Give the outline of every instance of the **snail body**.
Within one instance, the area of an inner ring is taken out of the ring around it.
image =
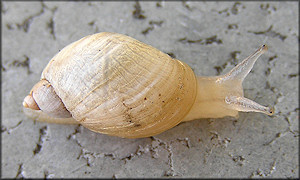
[[[93,131],[115,136],[130,138],[137,138],[153,136],[169,129],[184,121],[202,118],[217,118],[227,116],[238,117],[238,111],[250,111],[261,112],[271,115],[274,109],[262,106],[243,97],[242,81],[250,71],[258,57],[267,50],[267,46],[263,46],[228,73],[222,76],[210,77],[197,77],[188,65],[150,46],[130,37],[121,34],[104,32],[85,37],[67,46],[54,56],[42,72],[41,79],[32,89],[29,94],[23,101],[24,111],[26,115],[39,121],[72,124],[80,124]]]

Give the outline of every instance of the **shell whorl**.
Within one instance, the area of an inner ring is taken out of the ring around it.
[[[54,89],[48,81],[44,79],[43,79],[34,85],[29,95],[25,97],[24,102],[23,100],[23,105],[25,108],[29,108],[35,110],[40,110],[45,113],[51,117],[58,118],[67,118],[71,117],[71,115],[64,105],[62,101],[56,93]]]
[[[42,78],[47,79],[73,117],[83,125],[93,131],[111,135],[131,138],[152,136],[160,133],[177,125],[184,118],[191,108],[195,100],[197,89],[197,83],[195,75],[188,65],[175,59],[156,49],[139,41],[124,35],[113,33],[100,33],[87,36],[67,46],[58,53],[49,63],[42,73]]]

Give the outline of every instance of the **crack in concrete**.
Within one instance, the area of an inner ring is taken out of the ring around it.
[[[147,144],[147,145],[143,147],[144,146],[139,145],[136,151],[124,157],[118,157],[113,153],[99,153],[90,151],[86,149],[80,144],[76,138],[76,134],[80,133],[79,126],[81,125],[78,125],[74,132],[67,137],[67,139],[74,139],[77,144],[77,145],[81,147],[81,151],[77,158],[77,159],[81,159],[81,158],[86,160],[86,164],[73,170],[72,172],[74,172],[85,166],[86,166],[90,167],[94,165],[95,160],[98,158],[103,158],[108,157],[112,160],[124,161],[125,165],[128,161],[130,161],[136,157],[142,156],[143,154],[150,153],[151,157],[155,159],[159,158],[158,153],[158,147],[162,147],[164,149],[168,152],[168,161],[167,163],[169,167],[169,170],[165,171],[165,172],[163,176],[175,176],[179,175],[176,173],[174,168],[174,164],[172,148],[171,144],[175,142],[180,142],[180,143],[190,149],[191,145],[191,144],[188,138],[178,138],[175,140],[173,140],[168,143],[154,137],[150,137],[152,141],[151,144]]]
[[[42,146],[45,140],[46,141],[48,138],[47,126],[42,127],[39,131],[39,135],[40,133],[38,143],[36,145],[35,149],[33,150],[33,154],[34,156],[39,153],[40,153],[41,149],[42,151]]]
[[[139,2],[140,1],[136,1],[135,5],[134,6],[135,9],[132,13],[133,17],[137,19],[146,19],[146,16],[144,15],[144,11],[143,11]]]
[[[174,154],[172,150],[172,146],[171,145],[176,142],[180,142],[180,143],[188,148],[192,148],[189,138],[178,138],[174,140],[172,140],[168,143],[161,140],[153,136],[149,138],[152,140],[152,141],[150,149],[150,152],[155,152],[154,156],[153,155],[152,153],[152,158],[157,158],[158,158],[157,150],[158,147],[162,147],[164,149],[168,152],[168,161],[167,163],[169,167],[169,170],[165,171],[166,172],[162,175],[167,177],[172,176],[172,177],[180,175],[179,174],[179,172],[176,172],[174,166],[174,162],[173,158]],[[155,157],[156,154],[157,156],[157,157]]]
[[[56,40],[55,26],[54,17],[55,14],[57,10],[57,9],[56,5],[53,9],[48,8],[45,4],[44,5],[42,1],[43,6],[48,9],[52,12],[52,18],[51,16],[50,20],[47,24],[47,26],[50,30],[50,34],[51,34],[53,39]]]
[[[266,82],[265,89],[269,89],[273,92],[275,93],[279,91],[278,90],[276,87],[271,86],[269,81],[267,80]],[[275,101],[274,106],[279,102],[278,99],[278,98],[282,97],[282,93],[280,91],[276,96],[276,103]]]
[[[231,30],[234,29],[238,29],[238,24],[228,24],[228,25],[227,29]]]
[[[76,134],[81,133],[80,128],[81,125],[79,123],[79,126],[78,124],[74,130],[74,132],[70,134],[67,138],[69,141],[72,137],[72,139],[75,139],[76,135]]]
[[[180,38],[178,41],[183,43],[187,43],[191,44],[196,43],[203,45],[207,45],[215,43],[218,44],[223,44],[223,41],[222,40],[217,38],[217,35],[212,36],[207,38],[202,39],[202,38],[195,40],[188,39],[187,37]]]
[[[125,157],[119,159],[122,160],[123,160],[126,165],[127,161],[132,160],[135,156],[139,156],[138,157],[144,154],[145,153],[151,152],[150,151],[150,150],[148,146],[148,145],[145,147],[141,147],[143,146],[139,145],[135,153],[131,153],[131,154]]]
[[[92,166],[96,158],[110,157],[112,160],[116,159],[116,156],[112,153],[97,153],[89,151],[84,148],[76,137],[77,134],[80,133],[81,133],[80,126],[81,128],[81,125],[77,125],[77,127],[75,128],[73,133],[72,133],[68,136],[67,137],[68,140],[73,139],[77,145],[81,148],[80,154],[78,155],[77,159],[81,159],[82,158],[86,160],[86,164],[84,166],[88,166],[88,167]],[[72,171],[73,172],[77,171],[78,170],[83,167],[83,166],[80,167]]]
[[[4,72],[7,70],[3,65],[2,62],[0,66],[3,73]]]
[[[55,30],[55,26],[54,22],[53,17],[52,17],[49,22],[48,24],[47,22],[47,25],[50,30],[50,34],[51,34],[53,39],[56,40]]]
[[[51,178],[53,178],[55,175],[51,173],[48,172],[48,170],[44,170],[44,179]]]
[[[219,11],[212,9],[212,11],[215,11],[219,13],[217,14],[221,14],[226,13],[226,16],[229,16],[231,14],[228,12],[229,8],[225,8],[227,9],[219,10]]]
[[[268,76],[269,76],[271,72],[271,68],[268,67],[266,71],[265,69],[265,75]]]
[[[27,33],[29,30],[32,23],[34,19],[40,16],[45,13],[45,9],[47,9],[51,11],[52,13],[52,18],[51,16],[49,23],[48,21],[47,26],[50,30],[50,33],[54,40],[56,39],[55,29],[54,16],[53,18],[55,11],[56,13],[57,7],[55,7],[52,9],[48,7],[43,3],[45,2],[41,2],[41,10],[37,13],[33,15],[31,15],[24,20],[24,21],[20,23],[16,23],[16,27],[19,29],[21,29],[25,32]],[[11,30],[14,27],[10,24],[6,24],[6,27]]]
[[[33,15],[31,15],[25,19],[22,23],[18,24],[20,23],[16,23],[17,28],[19,29],[23,29],[23,31],[27,33],[29,31],[30,25],[32,22],[34,18],[38,17],[44,13],[44,4],[42,1],[42,6],[41,10],[37,13]]]
[[[267,30],[263,31],[249,31],[247,32],[252,33],[258,35],[264,35],[272,37],[277,37],[282,41],[283,41],[288,37],[277,32],[272,30],[273,26],[272,24]]]
[[[238,6],[242,6],[243,9],[245,9],[245,6],[243,5],[239,2],[235,2],[231,9],[231,13],[237,15],[239,13],[239,9]]]
[[[158,8],[161,8],[162,6],[162,4],[160,4],[165,2],[161,1],[158,1],[156,4],[157,9]]]
[[[112,179],[117,179],[117,178],[116,174],[113,174],[112,177]]]
[[[228,145],[231,141],[231,139],[227,137],[226,137],[222,139],[220,135],[215,131],[210,131],[211,135],[212,135],[211,140],[211,141],[214,141],[214,139],[217,139],[217,142],[215,143],[213,142],[212,145],[218,147],[216,146],[220,146],[226,148],[227,148]]]
[[[284,116],[286,121],[287,121],[288,125],[289,125],[286,131],[284,132],[289,132],[293,134],[295,138],[296,137],[299,137],[299,129],[298,131],[296,130],[293,131],[291,128],[291,126],[292,126],[290,122],[289,117],[288,117],[291,112],[289,112],[288,115],[282,115]],[[295,108],[298,109],[299,112],[299,108]],[[295,111],[297,111],[296,109]]]
[[[296,169],[298,169],[299,169],[299,165],[295,165],[297,166],[290,171],[295,174],[296,173]],[[292,177],[287,177],[291,179],[294,177],[290,176]],[[299,170],[298,170],[298,174],[299,174]]]
[[[78,157],[77,158],[77,159],[81,159],[82,158],[86,160],[86,166],[90,167],[96,157],[95,157],[94,153],[92,153],[84,149],[81,149],[81,151]],[[90,159],[94,158],[93,159],[93,160]]]
[[[79,147],[83,147],[80,143],[76,138],[76,134],[81,133],[80,129],[81,125],[80,124],[75,127],[77,128],[75,128],[73,133],[68,136],[67,135],[67,140],[70,140],[72,138]]]
[[[274,67],[275,67],[276,61],[273,60],[277,60],[278,56],[276,54],[273,56],[269,57],[268,61],[267,62],[268,65]],[[268,67],[268,68],[265,72],[266,75],[269,75],[271,73],[272,69],[273,68]],[[269,87],[271,86],[267,86],[265,87]]]
[[[290,122],[289,117],[290,116],[292,112],[296,112],[299,111],[299,108],[295,108],[295,110],[293,111],[291,111],[285,114],[283,114],[280,112],[279,111],[279,115],[284,117],[284,119],[287,123],[288,125],[287,129],[283,132],[280,132],[276,133],[275,137],[273,138],[269,141],[263,144],[265,146],[274,144],[279,138],[284,136],[289,133],[291,133],[295,136],[293,137],[299,137],[299,130],[297,131],[295,130],[294,132],[291,128],[291,126],[292,126]]]
[[[290,73],[292,74],[288,74],[288,78],[294,78],[299,76],[299,74],[297,73]]]
[[[15,178],[26,178],[25,175],[25,173],[23,167],[23,163],[19,164],[19,165]]]
[[[171,145],[168,145],[166,142],[165,145],[167,147],[165,147],[169,154],[168,157],[168,164],[170,168],[169,170],[165,172],[164,176],[177,176],[177,175],[174,168],[173,151],[172,153]]]
[[[214,148],[220,147],[225,149],[225,147],[226,149],[231,141],[231,138],[228,137],[222,138],[221,137],[218,133],[219,132],[214,131],[210,131],[211,136],[212,135],[210,139],[210,141],[212,142],[208,143],[213,145],[210,147],[208,147],[208,146],[204,144],[206,148],[205,153],[206,151],[206,155],[204,157],[203,162],[206,163],[207,163],[209,158],[212,153]],[[201,142],[202,142],[202,140],[198,141]]]
[[[276,134],[274,138],[268,142],[263,144],[265,146],[273,144],[277,139],[283,136],[288,132],[286,131],[282,133],[281,132],[277,133]]]
[[[21,61],[17,60],[15,60],[7,66],[12,67],[10,66],[18,67],[23,67],[27,68],[27,74],[31,74],[32,72],[30,69],[30,58],[26,55],[25,56],[24,54],[25,60]]]
[[[99,28],[98,27],[95,23],[97,21],[94,20],[92,21],[91,21],[87,24],[90,26],[94,29],[94,33],[98,33],[99,32]]]
[[[161,26],[164,21],[160,20],[162,21],[151,21],[153,20],[149,21],[149,24],[150,26],[146,28],[146,29],[141,32],[141,33],[145,35],[149,33],[150,31],[155,30],[153,29],[157,27],[161,27]]]
[[[282,116],[284,116],[286,121],[288,122],[290,128],[291,124],[289,119],[289,115],[290,117],[293,112],[294,112],[298,114],[299,114],[299,107],[298,107],[293,110],[288,112],[284,115]]]
[[[239,11],[239,7],[243,7],[241,8],[243,9],[247,8],[245,6],[240,3],[242,2],[237,1],[237,3],[236,1],[230,9],[230,13],[229,10],[229,8],[226,8],[222,10],[217,10],[213,9],[211,10],[219,13],[217,14],[221,14],[225,13],[226,16],[230,16],[231,14],[229,13],[235,14],[233,15],[237,15],[238,14],[240,10]]]
[[[19,125],[22,124],[23,120],[19,121],[15,126],[9,127],[1,126],[1,133],[6,132],[8,134],[9,134],[14,130],[17,128],[18,128]]]
[[[243,166],[245,162],[245,157],[244,157],[241,155],[235,155],[229,154],[229,155],[232,159],[232,160],[238,164],[239,166]]]
[[[182,6],[186,8],[190,11],[194,10],[192,9],[194,8],[192,8],[187,4],[187,0],[182,0]]]
[[[217,72],[217,75],[220,75],[227,66],[229,62],[232,65],[236,66],[237,65],[240,58],[239,56],[241,53],[241,51],[232,51],[234,52],[230,52],[230,58],[225,61],[225,63],[220,66],[214,66],[214,70],[215,68]]]
[[[185,137],[187,138],[177,138],[178,141],[181,142],[181,143],[189,148],[191,148],[191,147],[190,143],[189,138]]]
[[[112,159],[113,160],[117,159],[116,158],[116,156],[112,153],[97,153],[89,151],[83,148],[82,148],[80,153],[78,157],[77,158],[77,159],[81,159],[82,158],[86,160],[86,166],[90,167],[93,166],[94,162],[97,158],[101,158],[108,157]]]
[[[168,141],[170,142],[165,142],[155,137],[149,137],[153,141],[145,146],[139,145],[136,151],[124,157],[118,157],[112,153],[99,153],[90,151],[86,149],[80,144],[76,138],[76,134],[80,133],[80,128],[79,130],[80,124],[75,129],[73,133],[68,136],[67,139],[74,139],[78,145],[82,148],[80,153],[76,159],[81,159],[81,158],[86,160],[86,164],[77,168],[72,172],[76,171],[85,166],[89,167],[93,166],[97,158],[103,158],[108,157],[112,160],[124,161],[125,165],[129,161],[133,160],[136,157],[142,156],[143,154],[150,153],[151,157],[155,159],[159,158],[158,153],[158,148],[161,147],[168,152],[168,155],[166,164],[168,165],[169,169],[164,172],[163,176],[178,176],[178,172],[175,171],[174,162],[173,158],[174,154],[172,150],[172,143],[178,142],[187,147],[187,148],[191,148],[190,142],[188,138],[178,138],[174,140]],[[208,148],[208,146],[206,151],[209,155],[205,157],[204,161],[206,162],[206,160],[212,152],[215,147],[227,148],[229,143],[231,142],[231,139],[227,137],[223,138],[215,131],[211,131],[211,137],[210,141],[212,141],[212,147]],[[243,166],[246,161],[244,156],[240,155],[235,155],[229,154],[233,161],[237,163],[239,166]]]
[[[207,164],[205,163],[207,163],[209,158],[213,151],[214,147],[213,145],[210,149],[207,145],[205,145],[206,149],[205,150],[206,154],[203,159],[203,163]]]
[[[267,4],[261,4],[260,7],[261,9],[268,12],[268,14],[271,14],[271,12],[274,12],[278,9],[273,5],[271,10],[271,8],[269,3],[265,3]]]
[[[269,63],[272,61],[277,59],[278,57],[276,53],[274,56],[269,57],[268,62]]]
[[[14,26],[10,23],[6,23],[6,28],[9,30],[13,30],[14,28]]]
[[[270,172],[265,172],[258,168],[258,169],[251,174],[249,178],[254,178],[263,177],[267,177],[274,173],[274,172],[276,169],[276,159],[275,159],[272,164],[269,170],[268,171]]]
[[[168,153],[168,161],[167,163],[169,167],[169,170],[165,171],[166,172],[162,175],[164,176],[168,176],[166,177],[173,176],[171,177],[175,176],[179,176],[178,175],[175,171],[174,167],[174,163],[173,156],[172,148],[171,144],[175,141],[172,140],[168,143],[161,140],[157,138],[152,136],[152,137],[149,138],[152,140],[152,141],[151,145],[153,146],[153,141],[157,143],[154,143],[155,146],[155,144],[157,145],[153,148],[158,148],[156,147],[160,146],[165,149]],[[177,139],[176,141],[178,141]]]

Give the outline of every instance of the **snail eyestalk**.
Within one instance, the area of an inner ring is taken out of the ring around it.
[[[231,70],[231,71],[224,75],[212,77],[198,77],[198,86],[197,97],[194,105],[188,115],[186,116],[184,121],[186,121],[203,118],[219,118],[227,116],[238,117],[238,111],[249,112],[258,112],[270,115],[274,115],[274,108],[270,107],[266,107],[259,104],[251,100],[244,97],[242,83],[246,76],[248,75],[257,59],[268,49],[266,45],[262,45],[261,47]]]
[[[251,100],[244,97],[231,96],[227,96],[225,99],[225,102],[233,108],[231,109],[239,110],[237,111],[250,112],[260,112],[269,115],[273,115],[274,113],[274,108],[272,107],[266,107],[259,104]]]
[[[242,83],[245,78],[249,73],[253,67],[254,64],[261,55],[265,53],[268,49],[269,48],[265,45],[263,45],[258,49],[251,55],[245,59],[231,70],[231,71],[224,75],[220,77],[217,81],[217,82],[221,82],[229,80],[239,81]]]

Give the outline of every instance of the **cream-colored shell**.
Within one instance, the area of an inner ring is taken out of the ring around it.
[[[42,73],[42,79],[48,80],[58,96],[60,97],[66,108],[72,115],[72,117],[78,121],[84,126],[93,131],[111,135],[131,138],[140,137],[146,137],[158,134],[173,127],[182,121],[191,108],[194,103],[197,91],[197,83],[195,75],[189,66],[148,45],[127,36],[119,34],[106,32],[87,36],[67,46],[54,56]]]

